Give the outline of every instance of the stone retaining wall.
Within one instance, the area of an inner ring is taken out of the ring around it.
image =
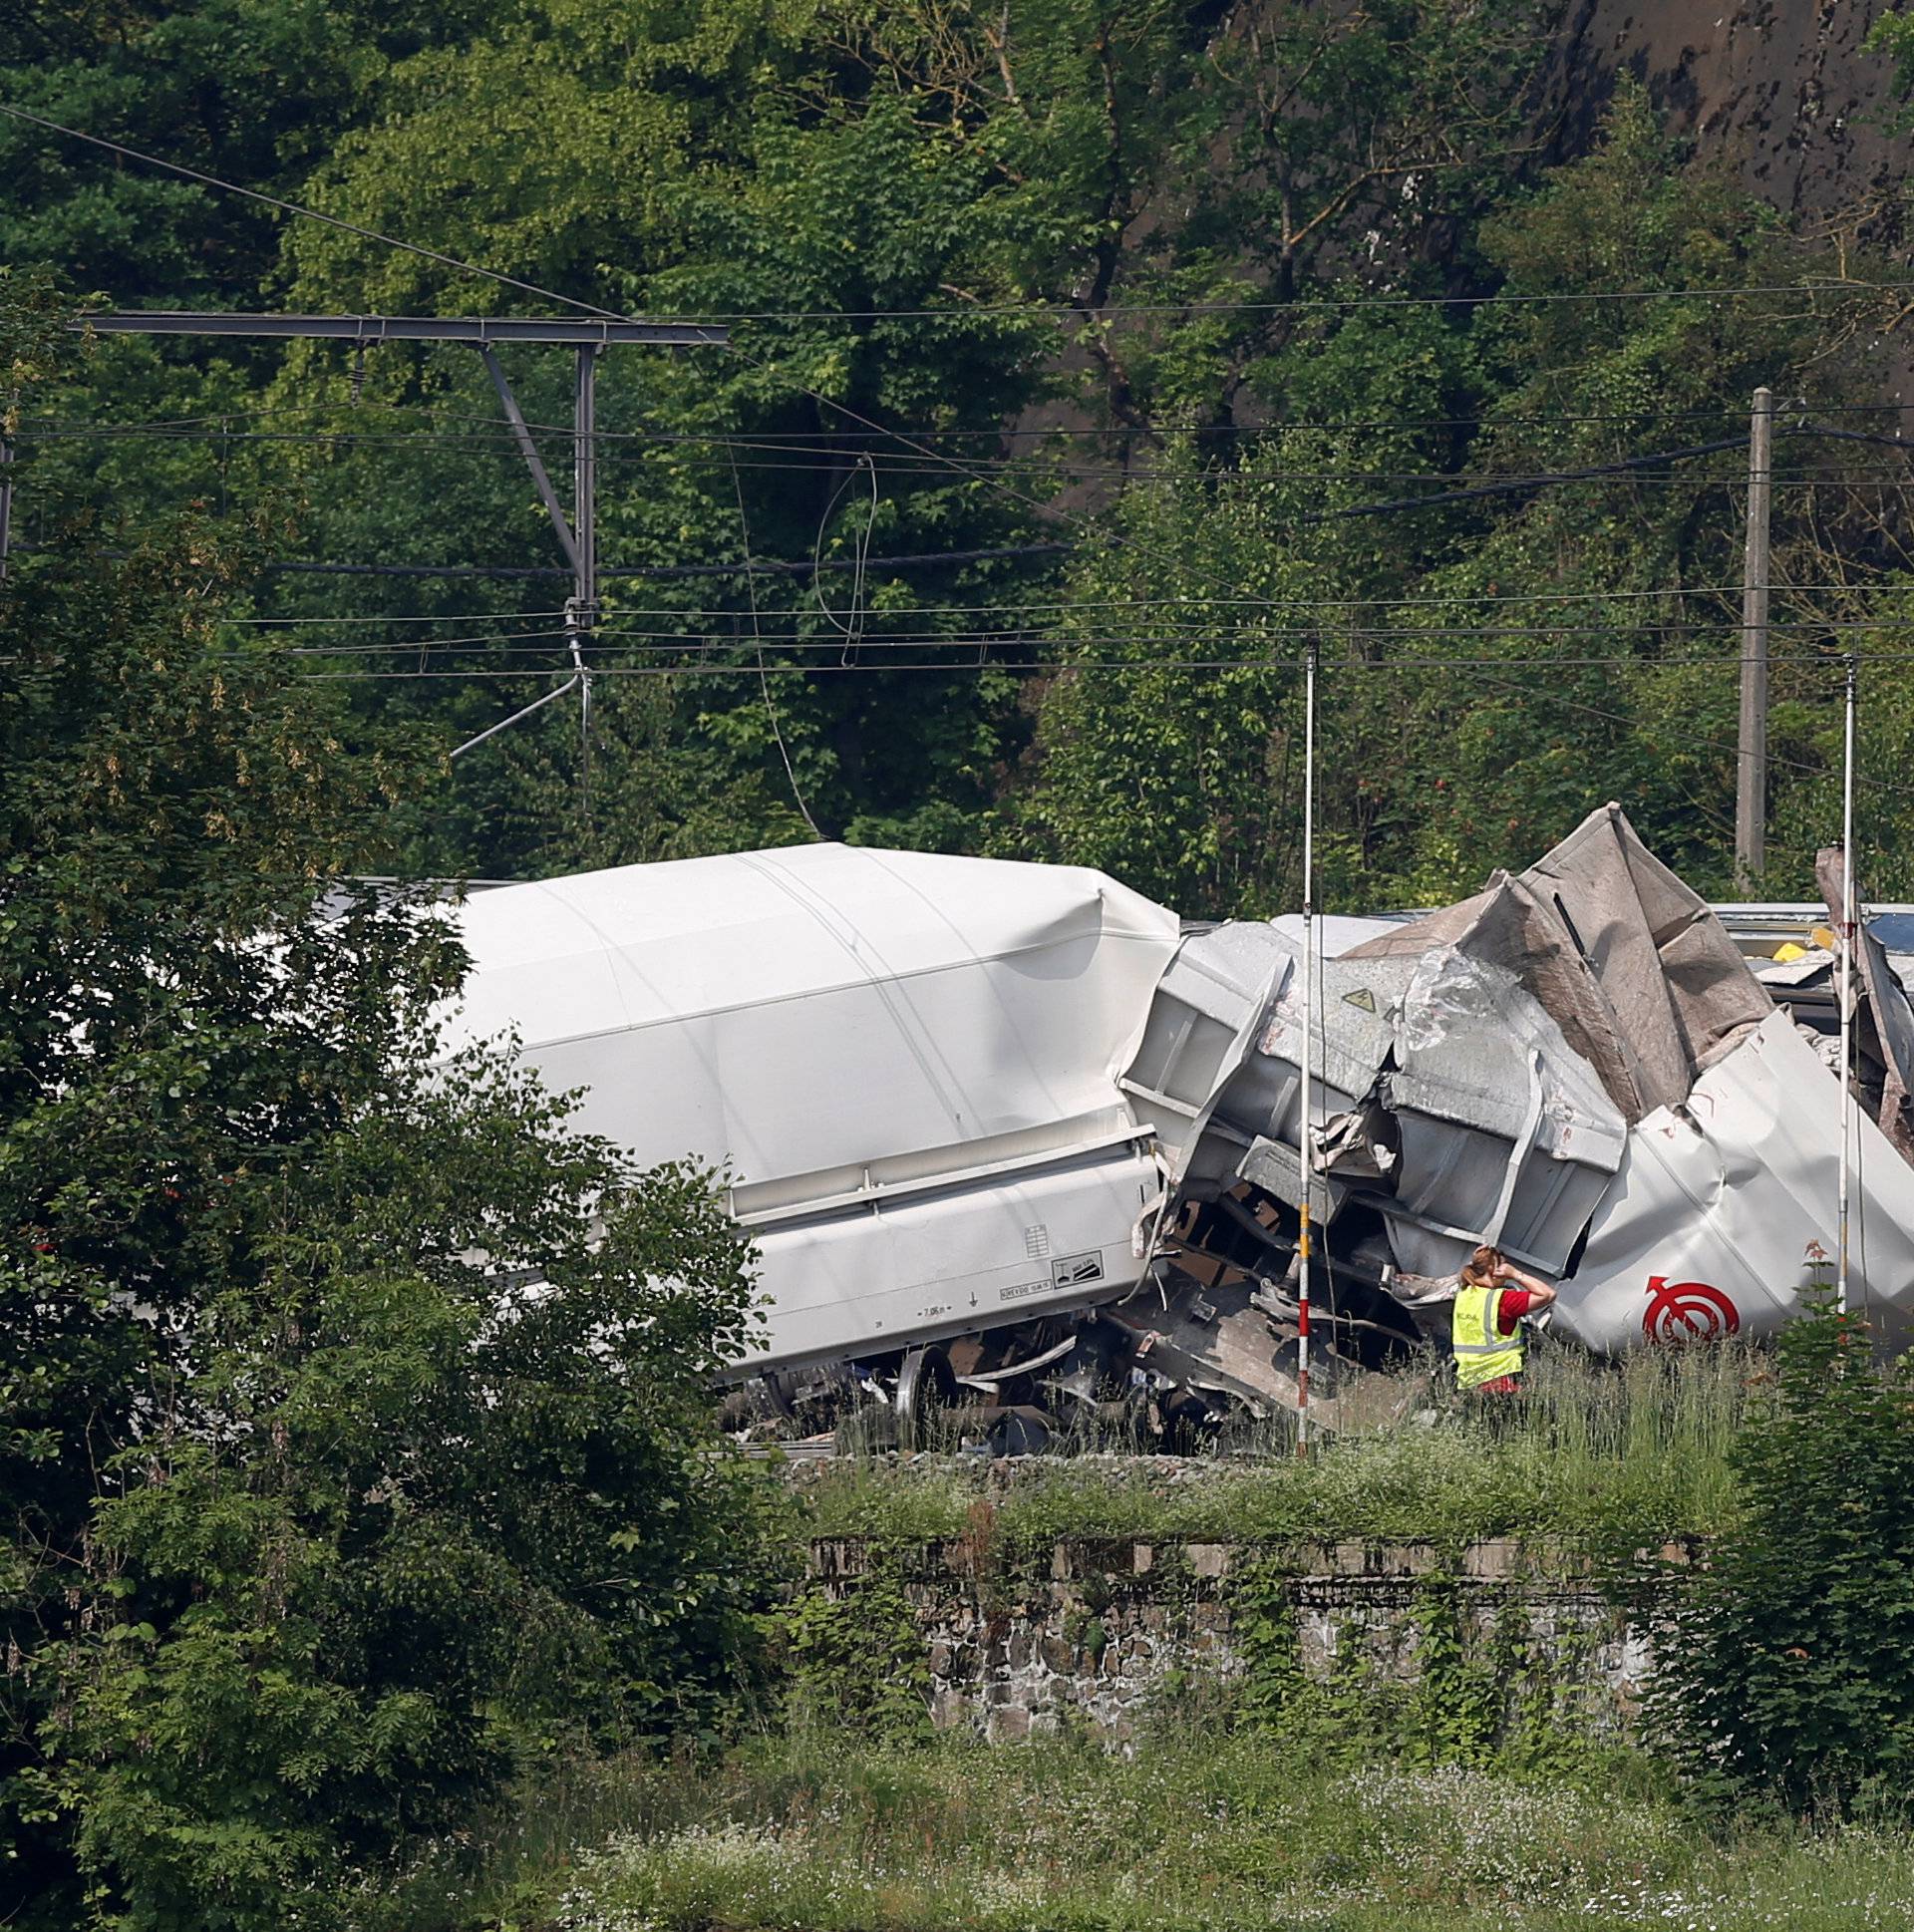
[[[899,1581],[924,1645],[933,1721],[942,1729],[968,1727],[993,1742],[1016,1741],[1081,1726],[1116,1744],[1128,1741],[1154,1702],[1197,1681],[1226,1686],[1245,1669],[1237,1628],[1250,1578],[1262,1610],[1281,1600],[1303,1679],[1403,1690],[1416,1684],[1437,1622],[1456,1653],[1532,1700],[1539,1695],[1550,1721],[1600,1735],[1627,1735],[1653,1664],[1649,1642],[1570,1550],[1505,1541],[1481,1542],[1446,1560],[1428,1545],[1345,1543],[1288,1546],[1080,1538],[1058,1541],[1044,1557],[1005,1562],[982,1535],[897,1549],[848,1538],[818,1541],[810,1548],[810,1587],[847,1599],[880,1567]],[[1686,1564],[1689,1552],[1674,1546],[1662,1554],[1670,1567]],[[1270,1623],[1264,1613],[1258,1627],[1266,1665]]]

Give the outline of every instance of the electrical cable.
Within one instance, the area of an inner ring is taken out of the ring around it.
[[[0,114],[20,120],[205,184],[415,255],[468,274],[559,302],[576,310],[611,320],[635,319],[521,280],[323,213],[299,203],[289,202],[148,154],[0,102]],[[926,446],[890,432],[844,404],[799,382],[789,385],[836,415],[877,433],[889,435],[917,453],[998,489],[1036,510],[1039,515],[1081,524],[1088,521],[1012,488],[956,460],[943,458]],[[1482,490],[1449,492],[1446,497],[1432,497],[1402,506],[1408,508],[1430,507],[1445,501],[1467,500],[1480,493],[1499,493],[1495,485]],[[1388,306],[1419,305],[1430,299],[1449,300],[1455,298],[1419,298],[1401,297],[1379,302],[1370,297],[1344,306]],[[1151,548],[1122,533],[1111,532],[1107,537],[1144,556],[1151,555]],[[1323,514],[1345,516],[1384,513],[1382,506],[1360,506]],[[778,371],[731,343],[730,350],[774,377]],[[1626,299],[1649,295],[1664,296],[1672,291],[1607,291],[1613,298]],[[1794,293],[1802,290],[1791,287],[1764,291],[1751,289],[1742,292]],[[1479,297],[1484,302],[1523,300],[1527,297]],[[1589,475],[1617,474],[1613,469],[1605,468],[1585,473]],[[1565,296],[1533,298],[1542,301],[1582,299]],[[1178,305],[1171,313],[1191,313],[1191,305]],[[1291,304],[1246,305],[1289,308]],[[1710,446],[1700,446],[1695,454],[1707,454]],[[1716,447],[1729,448],[1736,439]],[[1604,292],[1588,292],[1591,297]]]
[[[463,624],[564,616],[562,607],[545,610],[428,614],[366,614],[222,617],[216,621],[222,624],[276,628],[312,625],[363,624],[459,623]]]
[[[780,718],[772,698],[762,643],[758,645],[757,662],[762,699],[792,792],[799,812],[815,839],[822,841],[823,835],[809,811],[796,775],[783,732]],[[733,472],[740,526],[745,579],[750,599],[754,635],[758,627],[758,606],[750,529],[741,481]]]
[[[811,310],[735,310],[656,318],[693,325],[753,322],[954,320],[976,316],[1081,317],[1087,324],[1135,316],[1279,314],[1305,318],[1318,312],[1420,307],[1454,308],[1556,306],[1567,304],[1667,300],[1722,301],[1804,295],[1872,296],[1914,293],[1914,282],[1805,281],[1710,288],[1633,289],[1441,295],[1311,296],[1291,301],[1144,303],[1108,303],[1093,308],[1077,303],[968,304],[946,308],[914,308]]]
[[[1456,502],[1622,475],[1654,463],[1677,461],[1745,446],[1744,438],[1729,438],[1673,451],[1655,452],[1573,472],[1545,473],[1432,494],[1302,513],[1288,520],[1300,525],[1440,507]],[[560,566],[362,564],[276,559],[261,566],[262,570],[328,574],[405,575],[450,578],[465,576],[569,578],[571,572]],[[1083,539],[1058,539],[1045,542],[864,559],[882,568],[924,567],[1072,551],[1083,547]],[[1091,519],[1064,512],[954,459],[939,459],[940,469],[952,469],[999,489],[1046,515],[1060,515],[1089,529],[1100,539],[1148,557],[1153,552],[1121,532],[1100,529]],[[736,565],[599,566],[600,577],[736,575]],[[815,561],[753,561],[758,571],[795,572],[825,568],[857,568],[856,558]],[[1697,487],[1733,486],[1734,479],[1705,479]],[[1790,426],[1775,431],[1776,436],[1813,433]]]
[[[929,604],[898,607],[885,614],[908,617],[1010,613],[1071,613],[1090,610],[1147,610],[1167,607],[1225,610],[1244,608],[1355,609],[1420,609],[1425,607],[1612,602],[1711,596],[1740,597],[1745,586],[1739,582],[1720,584],[1676,584],[1657,589],[1572,590],[1400,596],[1288,597],[1177,595],[1116,599],[1010,600],[984,604]],[[1875,596],[1914,594],[1913,581],[1902,583],[1774,583],[1773,594],[1838,593]],[[620,613],[626,617],[655,616],[685,621],[701,614],[722,617],[737,615],[731,608],[712,605],[624,605]],[[387,621],[377,617],[332,620],[321,618],[227,619],[231,622]],[[478,614],[456,621],[475,621],[478,618],[561,615],[562,610]],[[1809,621],[1777,619],[1775,625]]]
[[[1328,635],[1349,642],[1412,644],[1434,639],[1528,638],[1626,635],[1660,637],[1743,627],[1726,614],[1713,625],[1701,620],[1672,623],[1627,622],[1620,625],[1385,626],[1248,625],[1228,633],[1249,649],[1271,640]],[[1221,627],[1199,623],[1156,631],[1092,633],[1024,624],[1000,628],[966,627],[959,630],[863,633],[860,641],[873,651],[1049,643],[1070,647],[1133,647],[1218,637]],[[286,647],[287,656],[399,653],[421,648],[443,649],[485,640],[428,638],[399,639],[363,644],[303,644]],[[1692,659],[1616,654],[1593,657],[1483,657],[1485,663],[1579,666],[1742,662],[1712,652]],[[596,636],[668,641],[678,645],[722,636],[722,626],[681,623],[665,627],[621,625],[600,626]],[[1780,619],[1768,623],[1769,632],[1804,632],[1814,636],[1879,630],[1884,620]],[[829,649],[833,639],[799,631],[766,632],[754,621],[753,644],[780,650]],[[503,634],[540,637],[558,634],[553,629]],[[1374,661],[1378,669],[1397,662],[1437,662],[1389,658]],[[1776,664],[1817,660],[1769,655]]]
[[[43,117],[6,103],[0,103],[0,115],[30,124],[238,196],[386,245],[467,274],[486,279],[547,300],[557,300],[570,307],[606,320],[627,321],[631,318],[506,275],[322,212],[305,205],[281,199]]]
[[[274,196],[267,195],[59,123],[0,102],[0,115],[23,121],[243,197],[439,263],[461,273],[481,277],[606,319],[626,320],[619,314],[459,259]],[[1310,309],[1443,305],[1474,307],[1523,302],[1547,303],[1586,300],[1670,299],[1691,294],[1713,300],[1746,298],[1759,294],[1840,293],[1902,293],[1908,285],[1799,284],[1766,289],[1749,288],[1737,291],[1584,291],[1579,293],[1532,296],[1347,298],[1315,301],[1307,304],[1241,304],[1215,305],[1214,312],[1245,312],[1284,309],[1307,314]],[[1316,519],[1390,513],[1397,509],[1419,509],[1500,493],[1535,483],[1489,484],[1397,503],[1356,506],[1321,513]],[[876,433],[895,435],[834,400],[798,383],[799,393]],[[1642,458],[1570,474],[1578,480],[1622,474],[1657,458]],[[964,464],[938,457],[937,453],[917,444],[919,453],[996,487],[1004,487],[988,475],[980,478]],[[1738,438],[1697,446],[1678,454],[1700,456],[1737,446]],[[1058,514],[1054,507],[1027,497],[1020,491],[1006,490],[1046,516]],[[1179,304],[1155,312],[1182,314],[1204,312],[1206,305]],[[1146,555],[1149,550],[1116,532],[1114,539]],[[751,571],[749,539],[747,535],[746,562],[748,581]],[[901,318],[907,311],[890,311],[884,319]],[[1659,460],[1676,461],[1676,453],[1665,453]],[[762,679],[767,673],[761,655],[758,669]],[[863,667],[840,664],[839,670],[857,670]],[[1011,313],[1025,312],[1029,305],[1021,305]],[[829,319],[857,319],[847,314]],[[740,508],[743,514],[742,488],[739,484]],[[761,359],[745,356],[745,360],[756,362]],[[796,314],[778,319],[798,319]],[[766,315],[749,319],[774,319]],[[800,670],[810,667],[792,667],[784,669]],[[1137,307],[1132,313],[1149,312]],[[945,311],[923,311],[942,315]],[[434,675],[428,672],[409,675]]]

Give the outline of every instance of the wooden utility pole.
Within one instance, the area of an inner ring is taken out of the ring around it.
[[[1768,694],[1768,589],[1770,532],[1772,393],[1764,386],[1754,391],[1750,433],[1748,501],[1741,659],[1736,835],[1736,888],[1747,897],[1755,891],[1764,868],[1764,843]]]

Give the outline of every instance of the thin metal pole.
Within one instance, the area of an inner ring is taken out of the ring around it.
[[[546,705],[567,694],[580,683],[580,674],[575,672],[570,679],[454,749],[449,756],[457,759]]]
[[[591,679],[582,650],[596,622],[595,464],[595,384],[596,346],[581,346],[577,352],[574,421],[574,594],[566,610],[566,634],[581,693],[581,795],[589,805]]]
[[[1313,1018],[1311,967],[1314,945],[1313,856],[1317,640],[1311,637],[1305,652],[1305,727],[1303,864],[1303,921],[1300,1085],[1299,1167],[1301,1176],[1300,1203],[1297,1381],[1299,1456],[1309,1449],[1309,1406],[1313,1161],[1311,1125],[1312,1105],[1312,1066],[1311,1037]]]
[[[1846,660],[1844,726],[1842,869],[1843,877],[1840,942],[1840,1154],[1838,1184],[1838,1252],[1836,1297],[1838,1311],[1846,1313],[1849,1303],[1850,1136],[1853,1102],[1850,1077],[1852,1040],[1853,956],[1856,926],[1854,835],[1855,737],[1857,702],[1857,659],[1850,653]]]
[[[575,581],[581,568],[576,541],[504,371],[494,351],[487,345],[481,345],[479,353],[496,392],[511,434],[528,470]]]
[[[1736,814],[1736,874],[1740,892],[1753,894],[1764,868],[1764,847],[1768,694],[1768,625],[1771,476],[1772,393],[1765,386],[1754,391],[1749,441],[1749,479],[1742,637]]]
[[[12,450],[6,438],[6,426],[4,420],[0,418],[0,582],[6,581],[10,542]]]

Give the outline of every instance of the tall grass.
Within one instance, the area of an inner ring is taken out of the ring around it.
[[[1735,1506],[1729,1449],[1750,1404],[1766,1400],[1765,1356],[1751,1346],[1642,1351],[1614,1365],[1566,1349],[1536,1350],[1524,1397],[1491,1409],[1459,1399],[1427,1376],[1403,1379],[1404,1401],[1372,1405],[1391,1419],[1326,1439],[1308,1458],[1299,1458],[1285,1427],[1268,1425],[1227,1452],[1183,1458],[1084,1455],[1001,1463],[979,1456],[847,1457],[806,1471],[801,1492],[811,1532],[909,1541],[958,1536],[973,1528],[980,1499],[994,1505],[993,1535],[1012,1547],[1073,1535],[1216,1540],[1350,1538],[1460,1542],[1504,1534],[1639,1543],[1720,1530]]]
[[[1457,1768],[1322,1771],[1261,1736],[1162,1740],[1129,1762],[1068,1742],[997,1752],[950,1741],[931,1748],[861,1747],[799,1735],[736,1755],[717,1775],[699,1782],[658,1771],[634,1773],[629,1826],[531,1899],[523,1922],[564,1932],[690,1932],[715,1927],[792,1932],[1166,1932],[1316,1926],[1339,1932],[1478,1932],[1513,1924],[1543,1932],[1649,1926],[1728,1932],[1784,1927],[1804,1932],[1914,1923],[1914,1840],[1896,1828],[1823,1837],[1780,1826],[1722,1841],[1702,1834],[1650,1790],[1619,1798],[1562,1784],[1523,1783]]]

